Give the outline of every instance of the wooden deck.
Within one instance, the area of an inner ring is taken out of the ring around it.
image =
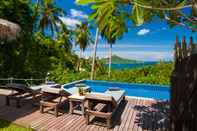
[[[69,114],[67,105],[63,108],[65,112],[56,118],[55,116],[48,113],[40,114],[39,107],[34,107],[30,104],[29,100],[21,102],[23,103],[22,108],[15,108],[15,103],[11,103],[11,107],[5,106],[5,95],[0,95],[0,118],[2,118],[16,123],[23,126],[30,127],[36,130],[59,131],[141,131],[154,130],[152,131],[159,130],[165,130],[167,126],[168,122],[166,122],[167,115],[164,113],[162,113],[166,111],[162,107],[165,105],[161,102],[149,100],[135,99],[126,98],[126,101],[121,103],[121,105],[116,114],[113,123],[114,124],[113,128],[109,129],[105,127],[92,124],[86,126],[85,120],[82,116],[78,115]],[[0,94],[2,94],[2,90],[0,90]]]

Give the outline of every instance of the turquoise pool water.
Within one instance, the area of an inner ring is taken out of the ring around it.
[[[67,84],[63,87],[65,88],[69,88],[75,86],[75,84],[77,84],[82,83],[87,85],[90,86],[91,90],[95,92],[104,92],[110,87],[118,87],[125,90],[127,96],[136,97],[141,97],[154,99],[159,100],[169,100],[170,98],[170,88],[167,86],[155,85],[137,84],[122,83],[116,82],[97,81],[88,80],[84,80],[76,82],[69,84]]]

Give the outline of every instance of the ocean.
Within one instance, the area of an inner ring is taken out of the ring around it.
[[[153,65],[159,62],[142,62],[144,63],[140,63],[126,64],[112,64],[112,69],[119,69],[119,70],[132,68],[136,68],[145,66],[149,65]],[[108,67],[108,64],[105,64],[106,67]]]

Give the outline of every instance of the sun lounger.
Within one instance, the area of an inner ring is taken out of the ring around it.
[[[63,89],[61,88],[54,88],[44,87],[46,88],[42,88],[41,92],[42,94],[42,98],[40,102],[40,112],[43,113],[44,113],[44,109],[48,107],[48,108],[53,109],[54,109],[54,114],[57,118],[58,117],[59,109],[60,106],[62,106],[60,105],[64,103],[66,99],[63,98],[67,97],[67,94],[64,94]]]
[[[6,89],[11,90],[12,90],[12,93],[6,96],[6,105],[10,106],[8,105],[10,105],[10,100],[15,100],[16,102],[16,107],[20,108],[19,107],[21,106],[20,103],[21,100],[26,98],[28,97],[32,97],[33,99],[33,104],[36,104],[34,103],[36,100],[36,95],[40,93],[41,88],[48,86],[52,87],[56,87],[57,86],[56,84],[52,85],[46,85],[32,86],[28,87],[28,86],[24,84],[14,83],[10,83],[12,84],[7,84],[6,87]]]
[[[45,107],[50,107],[48,108],[54,109],[54,113],[56,117],[58,116],[59,108],[63,103],[67,100],[68,96],[75,94],[79,93],[78,92],[78,87],[64,88],[52,88],[44,87],[46,88],[42,88],[42,95],[43,97],[41,101],[40,102],[40,112],[43,113]],[[88,90],[91,88],[87,86],[88,87],[83,87],[84,90]],[[51,95],[51,97],[48,96]]]
[[[104,93],[99,93],[93,92],[86,95],[86,101],[88,102],[88,106],[86,112],[86,123],[89,124],[89,118],[91,115],[96,117],[105,118],[107,120],[107,124],[108,128],[110,128],[112,124],[111,123],[113,114],[114,114],[120,104],[121,101],[125,99],[125,91],[123,90],[116,90],[114,91],[108,90]],[[96,110],[95,107],[99,105],[100,104],[106,105],[105,106]],[[107,106],[107,109],[105,110],[102,109],[106,108]]]

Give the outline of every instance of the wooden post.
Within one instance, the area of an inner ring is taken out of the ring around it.
[[[188,54],[190,57],[194,48],[193,39],[193,37],[190,37],[190,40],[188,50]]]
[[[187,57],[187,50],[186,37],[184,36],[182,40],[182,57],[183,59]]]

